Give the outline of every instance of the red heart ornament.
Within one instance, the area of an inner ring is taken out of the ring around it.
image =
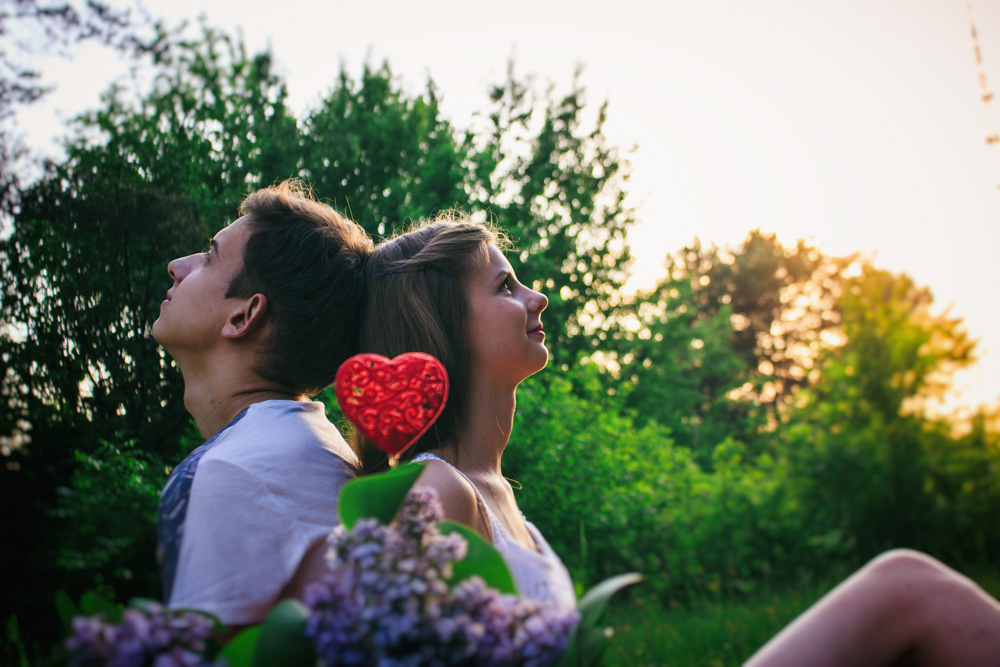
[[[358,430],[389,455],[391,463],[428,430],[444,409],[448,393],[448,378],[444,366],[434,357],[426,353],[413,352],[400,355],[391,360],[380,355],[367,353],[355,355],[343,363],[336,374],[335,391],[341,409]]]

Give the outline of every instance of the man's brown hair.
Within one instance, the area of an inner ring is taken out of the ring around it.
[[[294,392],[312,396],[332,383],[339,365],[357,350],[357,325],[366,292],[362,270],[373,249],[372,241],[360,226],[337,213],[332,207],[314,200],[299,181],[287,180],[277,185],[259,190],[249,195],[240,206],[240,214],[246,216],[250,233],[245,246],[242,266],[230,283],[226,297],[247,298],[259,292],[267,298],[270,333],[255,369],[261,377]]]

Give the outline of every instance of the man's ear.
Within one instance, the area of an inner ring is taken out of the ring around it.
[[[233,310],[222,328],[222,337],[233,339],[242,338],[264,325],[267,308],[267,298],[262,294],[258,293],[247,299],[242,300],[242,307],[238,310]]]

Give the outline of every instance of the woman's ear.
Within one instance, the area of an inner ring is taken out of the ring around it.
[[[258,293],[242,301],[242,307],[232,312],[223,327],[221,335],[225,338],[236,339],[244,337],[263,325],[266,319],[267,299],[263,294]]]

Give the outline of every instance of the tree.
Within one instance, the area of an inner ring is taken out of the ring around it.
[[[114,585],[122,596],[157,594],[147,587],[155,578],[150,536],[129,535],[136,525],[113,519],[119,513],[155,510],[155,493],[165,479],[163,460],[171,464],[181,458],[181,436],[190,423],[182,405],[180,374],[147,333],[170,282],[165,266],[171,258],[192,253],[232,216],[244,193],[254,184],[294,175],[299,153],[296,124],[284,107],[284,86],[272,73],[268,54],[248,57],[240,43],[207,30],[203,40],[190,42],[170,36],[152,55],[155,78],[152,91],[139,90],[137,103],[119,88],[105,97],[105,107],[78,119],[65,164],[48,164],[42,179],[5,204],[14,224],[11,235],[0,241],[0,270],[6,276],[0,296],[0,353],[5,373],[0,379],[0,434],[4,435],[6,466],[0,470],[5,501],[22,509],[5,517],[5,532],[20,535],[35,551],[6,553],[8,570],[32,572],[7,600],[24,615],[48,606],[53,591],[38,590],[38,581],[75,587],[75,593],[93,585]],[[77,473],[82,460],[97,467],[115,464],[99,457],[136,449],[133,468],[146,471],[138,492],[107,493],[108,503],[65,505],[67,493],[83,493],[93,485]],[[80,514],[85,505],[101,512]]]
[[[714,447],[729,437],[752,446],[751,452],[762,452],[759,435],[775,405],[808,382],[808,375],[821,348],[822,332],[836,320],[831,291],[843,261],[828,258],[802,243],[788,250],[777,239],[754,230],[740,246],[730,249],[703,246],[699,240],[665,258],[665,275],[653,289],[622,297],[610,318],[612,335],[602,351],[609,371],[609,392],[624,380],[630,384],[627,404],[635,410],[639,424],[652,419],[672,429],[678,443],[695,448],[701,465],[710,465]]]
[[[8,122],[18,109],[36,102],[53,88],[44,83],[43,72],[24,63],[19,53],[28,43],[33,53],[48,53],[54,50],[67,55],[71,45],[85,41],[97,41],[110,48],[124,52],[139,53],[154,50],[157,43],[142,35],[149,22],[144,18],[136,20],[131,9],[118,9],[98,0],[88,0],[84,3],[67,0],[8,0],[0,11],[0,210],[8,211],[16,204],[21,183],[18,177],[18,163],[27,159],[27,149],[9,127]]]
[[[711,314],[699,310],[688,278],[671,278],[669,274],[651,290],[637,294],[619,313],[622,323],[609,347],[617,350],[614,357],[619,368],[611,384],[612,390],[622,382],[627,388],[625,405],[633,410],[639,425],[654,421],[670,429],[676,442],[693,450],[697,461],[704,466],[709,466],[714,447],[730,436],[746,440],[753,432],[754,420],[750,418],[751,404],[737,395],[748,375],[745,362],[734,348],[734,333],[729,309],[725,307]]]
[[[0,296],[0,319],[6,326],[0,337],[7,373],[3,386],[37,422],[50,422],[56,415],[85,439],[137,439],[144,450],[174,456],[178,436],[186,421],[179,399],[180,377],[146,334],[169,282],[164,266],[170,259],[191,252],[232,216],[249,184],[285,176],[297,160],[295,123],[284,107],[284,87],[271,72],[267,54],[249,58],[240,44],[207,30],[201,43],[176,42],[158,51],[159,72],[152,91],[134,107],[120,88],[108,94],[106,107],[77,120],[78,137],[67,146],[69,160],[63,165],[49,165],[45,178],[24,192],[14,214],[14,233],[0,244],[0,267],[11,277]]]
[[[813,528],[828,531],[830,547],[864,559],[887,547],[904,545],[939,551],[948,541],[950,518],[933,494],[934,458],[953,441],[942,424],[924,414],[925,402],[942,393],[953,371],[974,361],[974,345],[959,319],[933,312],[930,290],[915,285],[911,278],[878,269],[865,262],[855,266],[856,274],[843,275],[837,299],[842,345],[828,349],[821,360],[819,380],[801,392],[782,414],[782,424],[777,433],[784,455],[788,456],[806,517],[811,516]]]
[[[319,105],[308,113],[302,123],[302,173],[323,196],[330,199],[376,238],[400,231],[409,223],[425,219],[455,207],[464,208],[467,199],[463,189],[462,148],[456,144],[454,128],[440,115],[437,92],[431,81],[422,94],[411,96],[404,93],[386,63],[378,71],[365,66],[358,82],[353,82],[342,68],[335,86]]]
[[[697,308],[710,316],[724,309],[731,311],[734,349],[745,362],[747,369],[744,379],[752,382],[752,398],[765,404],[774,405],[789,398],[796,389],[809,383],[809,373],[823,346],[823,332],[838,324],[833,295],[842,270],[853,258],[831,258],[800,240],[794,247],[785,247],[776,237],[755,230],[735,249],[703,248],[698,241],[668,259],[667,270],[672,273],[678,271],[691,279]]]

